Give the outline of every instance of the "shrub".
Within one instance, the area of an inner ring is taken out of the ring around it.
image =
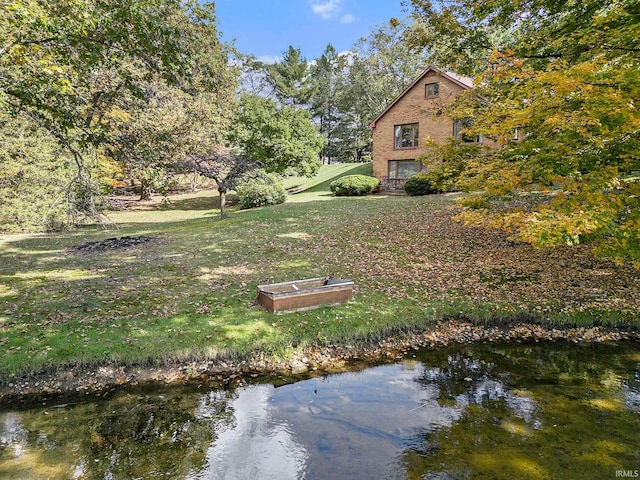
[[[337,196],[360,196],[369,194],[381,183],[377,178],[364,175],[346,175],[332,182],[330,186],[331,191]]]
[[[429,174],[417,174],[407,179],[404,185],[404,189],[407,194],[411,196],[424,195],[438,193],[440,193],[440,190],[436,188],[433,184],[432,180],[429,176]]]
[[[243,179],[235,188],[238,196],[239,204],[241,209],[246,209],[278,204],[285,202],[287,195],[279,175],[261,173],[256,176]]]

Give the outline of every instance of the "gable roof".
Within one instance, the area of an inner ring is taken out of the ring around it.
[[[370,128],[375,128],[376,122],[386,114],[402,97],[425,77],[429,72],[434,72],[465,89],[469,89],[473,88],[473,80],[472,78],[456,74],[452,72],[445,72],[432,65],[430,65],[406,88],[389,104],[385,110],[372,121],[369,125]]]

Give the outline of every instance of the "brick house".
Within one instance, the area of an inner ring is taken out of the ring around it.
[[[452,101],[462,92],[472,88],[472,79],[448,72],[444,72],[433,66],[429,67],[410,85],[377,117],[369,125],[373,132],[373,174],[381,180],[384,190],[402,190],[407,178],[425,169],[416,159],[426,152],[424,141],[428,136],[438,144],[442,144],[448,138],[460,135],[462,141],[472,143],[482,143],[482,137],[471,137],[460,134],[460,129],[464,127],[464,121],[454,120],[441,114],[442,107]]]

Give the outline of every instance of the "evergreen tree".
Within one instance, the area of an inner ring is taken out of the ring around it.
[[[338,157],[338,143],[335,137],[335,130],[339,121],[340,115],[338,110],[339,80],[346,66],[346,60],[344,56],[338,55],[334,47],[330,43],[312,68],[313,92],[311,99],[311,112],[317,123],[320,133],[325,139],[325,145],[321,153],[322,162],[330,164],[332,159]]]
[[[296,105],[303,106],[308,103],[311,93],[311,89],[309,77],[309,66],[300,49],[289,46],[288,50],[284,52],[282,61],[278,62],[274,64],[265,66],[266,74],[266,81],[272,86],[275,97],[284,105]]]

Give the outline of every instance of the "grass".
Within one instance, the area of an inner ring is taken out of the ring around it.
[[[329,192],[330,183],[341,176],[356,174],[372,175],[372,163],[364,164],[345,164],[323,165],[315,176],[310,178],[304,177],[296,177],[296,176],[285,178],[284,185],[286,189],[295,189],[308,194],[322,192],[324,193]]]
[[[238,357],[257,352],[284,357],[293,347],[374,341],[390,334],[426,327],[446,318],[464,318],[475,322],[501,324],[526,319],[552,326],[577,325],[639,326],[640,272],[593,257],[587,246],[542,250],[508,242],[501,233],[459,225],[450,219],[456,196],[337,198],[328,193],[328,184],[339,175],[364,172],[370,165],[324,166],[319,179],[307,180],[306,189],[282,205],[246,211],[231,210],[229,219],[219,220],[214,191],[174,197],[170,203],[152,202],[112,215],[120,229],[107,231],[92,227],[55,235],[0,235],[0,378],[4,381],[47,368],[115,362],[146,364],[209,358]],[[271,314],[254,305],[257,284],[330,275],[353,279],[358,287],[352,302],[342,306],[288,314]],[[128,249],[79,253],[68,249],[81,243],[126,235],[150,235],[156,239],[152,243]]]

